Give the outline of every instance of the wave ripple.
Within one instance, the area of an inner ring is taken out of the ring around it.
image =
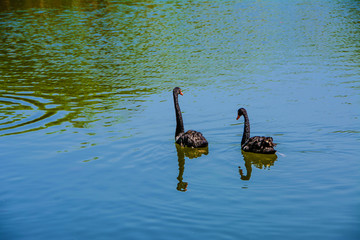
[[[52,101],[44,98],[30,96],[4,95],[0,95],[0,136],[10,135],[17,134],[39,130],[47,128],[50,126],[57,125],[64,121],[67,114],[57,108],[53,108]]]

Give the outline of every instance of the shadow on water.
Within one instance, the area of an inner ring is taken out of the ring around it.
[[[277,155],[275,154],[262,154],[247,152],[242,151],[243,158],[245,162],[246,174],[243,173],[243,171],[240,166],[239,168],[239,172],[242,180],[246,180],[244,181],[250,180],[252,171],[252,165],[260,169],[270,169],[270,165],[272,167],[277,159]]]
[[[188,182],[183,182],[183,175],[185,167],[185,157],[192,159],[200,157],[204,154],[205,155],[209,154],[208,153],[208,147],[204,148],[194,148],[182,147],[179,145],[175,143],[176,148],[177,152],[179,168],[179,174],[177,178],[178,179],[177,190],[183,192],[187,191]]]

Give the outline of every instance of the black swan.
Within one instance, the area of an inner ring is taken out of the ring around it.
[[[250,126],[249,119],[247,113],[247,112],[244,108],[240,108],[239,110],[238,108],[238,113],[237,120],[242,116],[244,116],[245,121],[243,135],[241,143],[241,147],[243,151],[248,152],[261,153],[268,154],[272,154],[276,152],[277,151],[273,148],[277,145],[273,142],[273,137],[265,137],[255,136],[250,138]]]
[[[188,130],[188,131],[184,133],[184,128],[181,111],[179,106],[178,99],[178,95],[184,95],[179,87],[176,87],[173,89],[174,107],[175,105],[176,121],[175,142],[179,144],[180,146],[185,147],[183,146],[195,148],[206,147],[208,146],[208,143],[204,136],[199,132],[197,132],[193,130]]]

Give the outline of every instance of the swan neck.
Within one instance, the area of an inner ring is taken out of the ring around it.
[[[176,118],[176,124],[175,139],[180,135],[183,133],[184,133],[184,129],[182,116],[180,108],[178,101],[178,94],[174,93],[173,92],[174,102]]]
[[[250,126],[249,119],[247,113],[244,113],[244,128],[243,135],[241,143],[242,146],[250,137]]]

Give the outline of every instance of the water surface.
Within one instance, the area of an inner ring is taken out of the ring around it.
[[[71,1],[12,1],[0,0],[0,239],[261,239],[358,239],[360,219],[360,169],[359,156],[360,130],[359,126],[360,86],[360,5],[358,1]],[[180,148],[174,144],[175,120],[172,91],[175,86],[181,87],[184,95],[179,97],[185,128],[201,131],[209,142],[209,149],[196,151]],[[240,144],[244,120],[235,121],[237,109],[244,106],[249,114],[252,135],[272,136],[277,144],[277,154],[272,156],[242,153]]]

